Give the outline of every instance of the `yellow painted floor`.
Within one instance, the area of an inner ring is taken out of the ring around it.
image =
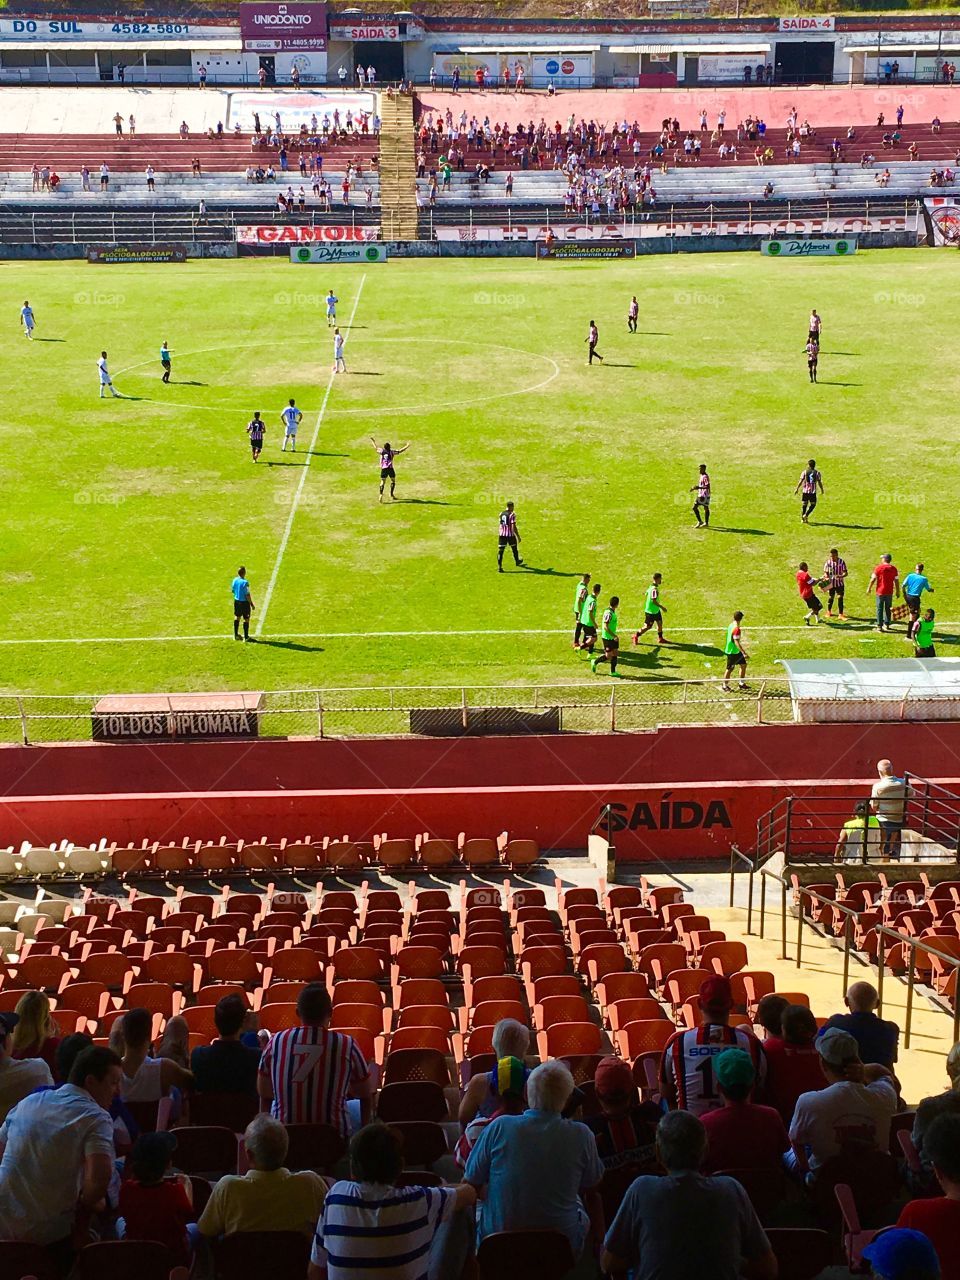
[[[754,911],[753,934],[746,935],[746,908],[711,905],[708,909],[713,928],[725,930],[728,939],[740,939],[747,944],[750,967],[775,973],[778,991],[807,993],[813,1013],[822,1018],[843,1010],[843,952],[809,925],[804,925],[800,969],[796,962],[797,919],[787,915],[787,960],[781,959],[781,922],[779,894],[772,903],[769,897],[764,940],[759,937],[759,911]],[[904,1102],[913,1107],[921,1098],[940,1092],[948,1086],[944,1060],[953,1042],[952,1016],[934,1006],[918,988],[914,994],[911,1042],[909,1049],[903,1047],[907,989],[906,982],[886,974],[884,981],[882,1017],[896,1021],[901,1027],[900,1056],[896,1071],[902,1085]],[[877,970],[851,955],[850,981],[865,980],[877,985]]]

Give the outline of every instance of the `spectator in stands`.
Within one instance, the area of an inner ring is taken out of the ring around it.
[[[713,1084],[712,1074],[704,1069],[705,1059],[717,1056],[729,1047],[743,1047],[751,1056],[756,1066],[758,1083],[763,1087],[766,1075],[766,1063],[760,1043],[751,1032],[742,1027],[730,1028],[729,1020],[734,1001],[729,978],[716,976],[704,981],[699,990],[700,1028],[676,1030],[667,1042],[662,1056],[660,1078],[662,1095],[668,1105],[700,1115],[721,1105]]]
[[[765,1033],[763,1045],[765,1051],[774,1043],[782,1040],[782,1016],[788,1005],[788,1001],[782,996],[772,993],[762,997],[757,1006],[755,1022],[763,1028]]]
[[[936,1251],[930,1240],[920,1232],[898,1227],[879,1234],[863,1251],[862,1257],[869,1263],[872,1276],[879,1280],[942,1280]]]
[[[707,1136],[701,1121],[685,1111],[664,1115],[657,1128],[657,1151],[667,1176],[639,1176],[628,1190],[605,1238],[601,1267],[607,1275],[631,1269],[633,1280],[656,1280],[667,1275],[673,1280],[738,1280],[743,1275],[755,1280],[774,1280],[778,1271],[775,1257],[744,1188],[732,1178],[705,1177],[700,1171],[706,1154]]]
[[[836,861],[864,863],[864,843],[866,842],[866,858],[875,855],[880,846],[881,834],[879,819],[871,811],[867,801],[858,801],[855,805],[852,818],[845,822],[839,834],[834,856]]]
[[[73,1064],[67,1084],[60,1088],[41,1091],[21,1100],[0,1127],[0,1239],[24,1241],[46,1246],[56,1262],[66,1270],[76,1242],[85,1238],[89,1217],[102,1202],[114,1172],[113,1125],[107,1112],[118,1089],[122,1071],[119,1057],[107,1047],[91,1047],[80,1053]]]
[[[952,1047],[947,1056],[946,1065],[950,1086],[945,1092],[923,1099],[917,1107],[912,1134],[913,1142],[926,1172],[933,1172],[929,1154],[926,1148],[926,1135],[933,1122],[942,1115],[960,1115],[960,1041]]]
[[[188,140],[189,136],[189,127],[184,119],[179,128],[179,135],[182,141]]]
[[[908,793],[905,780],[895,774],[892,763],[889,759],[882,759],[877,763],[878,779],[871,791],[872,807],[879,820],[881,829],[881,855],[899,861],[900,840],[905,818],[905,809]],[[898,573],[889,555],[884,555],[870,582],[876,581],[878,630],[890,630],[890,607],[894,593],[899,596],[900,591]],[[884,602],[886,625],[880,625],[881,602]],[[884,569],[888,571],[886,577],[880,579],[877,574]],[[884,594],[880,594],[882,586]]]
[[[244,1145],[250,1169],[244,1176],[229,1175],[218,1180],[197,1225],[200,1235],[210,1238],[251,1231],[293,1231],[311,1235],[322,1208],[327,1187],[322,1178],[313,1171],[292,1172],[284,1166],[289,1144],[287,1130],[280,1121],[262,1113],[251,1121],[244,1133]]]
[[[47,1062],[40,1058],[15,1059],[12,1053],[14,1033],[19,1021],[19,1014],[12,1012],[0,1013],[0,1121],[4,1120],[18,1102],[40,1086],[53,1086],[53,1076]]]
[[[90,192],[90,171],[88,166],[84,164],[81,168],[80,174],[81,182],[81,190],[84,192]]]
[[[660,1113],[658,1106],[652,1102],[640,1103],[630,1064],[617,1057],[606,1057],[597,1066],[594,1078],[595,1095],[601,1110],[601,1114],[584,1120],[594,1135],[601,1161],[605,1169],[635,1166],[638,1171],[653,1172],[656,1162],[655,1140],[656,1128]]]
[[[374,1083],[364,1057],[351,1037],[328,1029],[333,1007],[330,994],[321,983],[311,983],[304,987],[297,1000],[297,1013],[303,1025],[274,1034],[263,1053],[259,1068],[258,1089],[261,1099],[270,1103],[271,1114],[285,1124],[301,1123],[330,1124],[345,1136],[351,1131],[347,1113],[348,1096],[359,1099],[359,1126],[369,1122]],[[299,1064],[296,1073],[291,1071],[291,1063]]]
[[[192,167],[192,175],[198,177],[202,176],[201,162],[198,156],[194,156],[191,163]]]
[[[857,1042],[861,1061],[866,1064],[878,1063],[889,1068],[897,1061],[899,1029],[895,1022],[882,1020],[876,1013],[879,997],[876,988],[868,982],[858,981],[849,986],[844,1002],[848,1010],[845,1014],[831,1015],[824,1028],[840,1028],[852,1035]]]
[[[443,1224],[450,1223],[459,1209],[471,1210],[477,1196],[469,1182],[455,1187],[396,1187],[403,1168],[402,1142],[397,1132],[381,1124],[371,1124],[352,1137],[350,1148],[351,1181],[338,1181],[329,1190],[316,1229],[307,1280],[348,1280],[354,1276],[389,1276],[391,1280],[418,1280],[427,1275],[429,1256]],[[439,1274],[460,1275],[462,1259],[459,1266],[436,1266]]]
[[[932,1243],[938,1256],[943,1280],[960,1280],[960,1114],[941,1114],[930,1124],[926,1139],[927,1152],[936,1180],[943,1192],[942,1197],[915,1199],[902,1209],[896,1226],[921,1231]]]
[[[104,162],[100,165],[99,173],[100,189],[102,193],[107,191],[109,186],[110,174],[109,166]]]
[[[121,1095],[126,1102],[155,1102],[168,1095],[172,1088],[184,1089],[193,1083],[192,1074],[171,1059],[151,1056],[153,1015],[146,1009],[134,1008],[118,1019],[111,1034],[111,1043],[121,1057],[123,1072],[120,1084]]]
[[[708,1173],[739,1167],[778,1173],[782,1166],[782,1159],[790,1144],[780,1113],[772,1107],[758,1104],[751,1100],[756,1078],[756,1072],[751,1055],[742,1049],[732,1048],[724,1051],[713,1061],[714,1079],[723,1104],[721,1108],[705,1113],[702,1120],[708,1138],[708,1153],[703,1167]]]
[[[156,1050],[156,1058],[169,1058],[184,1069],[189,1070],[190,1051],[189,1046],[189,1026],[183,1016],[175,1015],[167,1019]]]
[[[532,1071],[527,1082],[528,1110],[519,1116],[503,1115],[484,1130],[471,1154],[465,1170],[465,1181],[477,1190],[486,1189],[479,1216],[478,1241],[491,1233],[516,1229],[555,1229],[566,1235],[577,1258],[583,1251],[591,1224],[597,1246],[602,1233],[602,1212],[597,1189],[604,1173],[593,1135],[585,1125],[561,1118],[575,1085],[567,1065],[551,1059]]]
[[[804,1093],[798,1100],[789,1131],[792,1149],[787,1158],[787,1166],[790,1171],[814,1176],[827,1161],[846,1150],[888,1150],[890,1120],[899,1105],[893,1072],[879,1064],[865,1065],[860,1058],[857,1041],[850,1033],[837,1027],[824,1030],[816,1042],[827,1087],[817,1092]]]
[[[495,1111],[489,1116],[479,1112],[465,1127],[454,1152],[456,1162],[461,1168],[465,1167],[470,1154],[485,1127],[502,1114],[521,1115],[526,1106],[526,1079],[528,1073],[524,1063],[514,1056],[500,1059],[491,1075],[495,1082],[499,1103]]]
[[[11,1057],[16,1060],[31,1059],[43,1059],[53,1076],[57,1080],[56,1056],[61,1040],[58,1027],[52,1016],[48,997],[41,991],[30,991],[21,997],[16,1006],[16,1014],[19,1020],[14,1028],[11,1045]]]
[[[460,1103],[458,1119],[464,1130],[477,1115],[488,1119],[500,1109],[499,1075],[496,1069],[491,1072],[474,1075],[469,1081]],[[529,1050],[530,1034],[529,1029],[521,1023],[512,1019],[503,1019],[494,1026],[491,1039],[493,1051],[498,1063],[508,1058],[524,1060]]]
[[[143,1133],[136,1141],[125,1165],[125,1179],[119,1191],[117,1232],[120,1238],[142,1241],[154,1241],[167,1247],[175,1265],[189,1267],[192,1254],[188,1225],[195,1223],[190,1178],[182,1174],[170,1176],[173,1152],[176,1147],[176,1136],[170,1132]]]
[[[797,1100],[801,1094],[820,1090],[826,1087],[816,1043],[818,1029],[816,1019],[808,1008],[802,1005],[788,1005],[783,1012],[781,1020],[782,1037],[769,1037],[762,1042],[768,1067],[764,1100],[778,1110],[784,1124],[789,1124],[793,1116]]]

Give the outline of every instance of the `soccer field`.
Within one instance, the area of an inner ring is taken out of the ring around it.
[[[949,654],[959,632],[955,338],[960,330],[957,255],[920,250],[862,253],[851,259],[787,261],[745,254],[648,257],[625,263],[555,264],[527,260],[407,261],[329,268],[294,267],[280,259],[118,268],[75,263],[3,264],[8,334],[0,373],[6,421],[0,566],[5,623],[0,641],[4,690],[40,693],[579,681],[592,679],[586,657],[570,649],[575,579],[585,570],[619,599],[626,681],[721,675],[720,642],[733,609],[742,608],[753,673],[776,672],[777,657],[908,657],[903,634],[877,635],[866,582],[880,554],[890,551],[904,576],[922,558],[936,589],[938,652]],[[817,573],[832,545],[848,560],[848,621],[805,628],[793,573],[802,558]],[[668,646],[629,644],[652,572],[662,572]],[[249,570],[258,645],[233,643],[230,582],[240,562]],[[497,575],[497,515],[507,499],[515,501],[526,566]],[[377,505],[378,463],[369,436],[411,446],[397,462],[397,502]],[[801,526],[794,486],[809,456],[822,469],[826,491],[809,526]],[[322,298],[332,285],[339,297],[349,373],[335,378]],[[713,526],[697,532],[688,493],[704,460],[713,480]],[[819,386],[809,386],[803,349],[811,306],[824,317]],[[281,453],[280,410],[292,395],[304,411],[297,454]],[[263,457],[253,466],[244,426],[257,408],[269,423]],[[96,360],[104,347],[122,400],[98,399]],[[39,325],[31,344],[16,331],[21,300],[29,298]],[[584,336],[595,318],[606,363],[588,368]],[[160,341],[173,349],[172,383],[160,384]],[[640,298],[639,333],[627,334],[626,308],[633,292]]]

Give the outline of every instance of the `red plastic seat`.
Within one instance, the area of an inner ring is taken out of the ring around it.
[[[413,1005],[399,1011],[396,1025],[398,1029],[413,1027],[433,1027],[441,1030],[448,1034],[452,1033],[454,1029],[454,1013],[446,1004],[439,1005]]]
[[[725,976],[735,973],[745,968],[748,962],[747,945],[738,941],[718,941],[710,944],[700,952],[700,964],[703,969],[713,969],[714,973]]]
[[[386,972],[385,956],[375,948],[360,946],[336,951],[333,959],[332,966],[334,978],[358,978],[374,980],[384,977]]]
[[[72,970],[68,961],[59,955],[37,955],[27,957],[17,966],[15,980],[18,986],[42,990],[51,995],[57,995],[69,985],[73,978]]]
[[[605,1008],[617,1000],[631,997],[640,998],[649,996],[649,983],[645,974],[634,972],[609,973],[594,989],[601,1008]]]
[[[390,1054],[403,1050],[435,1050],[446,1055],[450,1052],[449,1033],[432,1026],[406,1026],[393,1032],[389,1044]]]
[[[434,1005],[444,1004],[447,999],[446,989],[440,978],[405,978],[394,989],[395,1006],[400,1010],[417,1005]]]
[[[450,1085],[450,1075],[445,1053],[437,1049],[423,1048],[403,1048],[395,1050],[391,1049],[384,1060],[383,1086],[406,1081],[431,1080],[444,1088]]]
[[[384,994],[373,979],[345,979],[336,983],[333,989],[333,1006],[343,1003],[370,1004],[382,1009],[384,1002]]]
[[[325,967],[317,953],[307,948],[299,947],[292,947],[275,951],[271,959],[272,982],[278,979],[288,981],[297,980],[303,983],[324,981]]]
[[[91,982],[103,985],[113,991],[122,994],[134,978],[134,967],[129,957],[118,952],[107,952],[100,954],[90,954],[77,966],[81,983]]]
[[[335,1004],[330,1024],[331,1029],[338,1030],[354,1027],[362,1027],[374,1035],[381,1035],[387,1025],[383,1008],[370,1004]]]
[[[287,981],[275,982],[271,981],[270,985],[264,989],[260,998],[260,1005],[280,1003],[296,1003],[304,988],[305,983],[298,981]]]
[[[392,978],[394,986],[404,978],[439,978],[444,970],[443,953],[430,946],[408,945],[400,948],[394,958],[392,968]]]
[[[686,966],[686,951],[682,943],[660,943],[645,947],[637,954],[636,961],[638,970],[646,975],[654,986],[661,989],[669,974]]]
[[[525,1005],[518,999],[486,999],[472,1005],[467,1011],[469,1026],[476,1027],[488,1025],[493,1026],[505,1019],[512,1019],[527,1025],[528,1017]],[[561,1000],[567,997],[556,997]]]
[[[278,1002],[261,1005],[258,1015],[259,1027],[266,1029],[272,1034],[301,1026],[301,1020],[298,1014],[296,1003],[284,1003]]]
[[[154,983],[165,983],[192,995],[201,986],[202,968],[192,957],[181,952],[170,951],[152,954],[145,960],[140,973],[140,977]]]
[[[664,1011],[657,1000],[652,997],[627,997],[614,1002],[608,1006],[606,1011],[611,1031],[616,1032],[625,1028],[629,1023],[644,1020],[652,1020],[665,1017]]]
[[[603,943],[586,947],[580,954],[577,963],[578,972],[587,974],[591,985],[595,985],[610,973],[628,970],[629,966],[625,952],[619,944]]]
[[[534,1025],[538,1031],[543,1031],[560,1022],[589,1022],[589,1008],[583,996],[579,994],[568,995],[560,994],[545,997],[534,1006],[533,1017]],[[516,1020],[523,1021],[522,1015]]]
[[[246,987],[255,987],[261,984],[262,973],[261,968],[254,956],[246,951],[237,949],[214,950],[206,960],[205,969],[205,978],[207,982],[231,982],[240,984]]]
[[[662,1051],[670,1037],[677,1029],[675,1025],[665,1018],[640,1020],[629,1023],[615,1034],[615,1042],[622,1057],[632,1060],[645,1053]]]
[[[144,1008],[155,1014],[160,1014],[166,1019],[179,1013],[183,1005],[183,995],[166,982],[153,981],[142,983],[132,984],[126,994],[127,1008]]]
[[[503,974],[506,968],[504,953],[493,946],[465,946],[456,957],[456,969],[473,982],[479,977]]]
[[[539,1033],[537,1039],[541,1059],[599,1054],[602,1047],[602,1036],[600,1027],[590,1021],[558,1023]]]
[[[110,993],[105,983],[89,981],[71,982],[68,987],[70,1007],[94,1021],[100,1021],[110,1006]],[[0,1009],[7,1011],[3,1001],[4,997],[15,994],[14,992],[0,991]]]

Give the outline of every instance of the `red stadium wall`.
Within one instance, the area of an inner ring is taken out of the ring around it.
[[[751,847],[758,817],[782,796],[829,789],[841,796],[860,792],[875,776],[876,759],[890,755],[897,768],[951,783],[960,772],[960,723],[674,728],[647,734],[463,740],[286,740],[153,744],[93,744],[0,748],[0,843],[143,839],[296,837],[346,834],[358,840],[376,833],[491,834],[506,829],[555,849],[583,847],[605,804],[617,805],[617,849],[621,859],[724,856],[732,843]]]

